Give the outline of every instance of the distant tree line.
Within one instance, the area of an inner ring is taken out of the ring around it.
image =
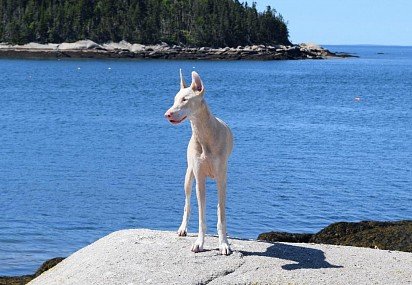
[[[83,39],[90,39],[96,42],[101,43],[112,41],[117,42],[123,40],[133,43],[153,44],[161,42],[198,46],[211,46],[216,47],[258,44],[289,44],[287,26],[281,15],[269,7],[264,12],[258,12],[255,4],[241,3],[236,0],[0,0],[0,42],[17,43],[21,44],[30,42],[47,43],[71,42]]]

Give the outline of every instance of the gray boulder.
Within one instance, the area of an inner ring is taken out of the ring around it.
[[[406,284],[411,281],[412,255],[404,252],[393,252],[363,248],[308,244],[270,243],[246,240],[229,239],[234,253],[228,256],[219,255],[217,237],[207,236],[204,252],[195,254],[189,250],[197,236],[178,237],[176,233],[147,230],[123,230],[109,235],[78,251],[32,281],[31,285],[100,284]]]

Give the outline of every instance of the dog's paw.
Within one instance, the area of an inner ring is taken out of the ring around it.
[[[178,236],[182,237],[187,236],[187,232],[186,228],[179,228],[177,234],[178,232]]]
[[[204,251],[203,250],[203,243],[198,241],[196,241],[192,246],[191,251],[196,253]]]
[[[222,255],[230,255],[232,251],[231,250],[227,242],[224,242],[219,245],[219,250]]]

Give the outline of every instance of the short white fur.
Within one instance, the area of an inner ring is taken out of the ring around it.
[[[192,83],[188,88],[180,69],[180,91],[176,94],[173,105],[170,109],[166,111],[165,116],[172,124],[178,124],[182,122],[187,118],[191,121],[192,135],[187,148],[187,168],[184,185],[185,195],[185,202],[183,218],[181,225],[178,230],[178,236],[187,236],[187,227],[190,211],[190,202],[193,180],[196,179],[196,191],[199,213],[199,227],[198,236],[192,247],[192,252],[198,252],[203,251],[206,228],[205,212],[206,208],[206,178],[209,177],[216,180],[218,192],[218,198],[217,215],[218,217],[217,228],[219,239],[219,251],[224,255],[230,254],[231,250],[227,239],[225,206],[226,202],[227,166],[229,157],[233,147],[233,136],[228,126],[221,120],[213,116],[208,107],[204,99],[205,87],[200,77],[196,72],[192,71]]]

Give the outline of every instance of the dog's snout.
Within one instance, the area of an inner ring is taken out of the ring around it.
[[[173,116],[173,113],[169,111],[167,111],[164,115],[165,117],[169,119],[170,118]]]

